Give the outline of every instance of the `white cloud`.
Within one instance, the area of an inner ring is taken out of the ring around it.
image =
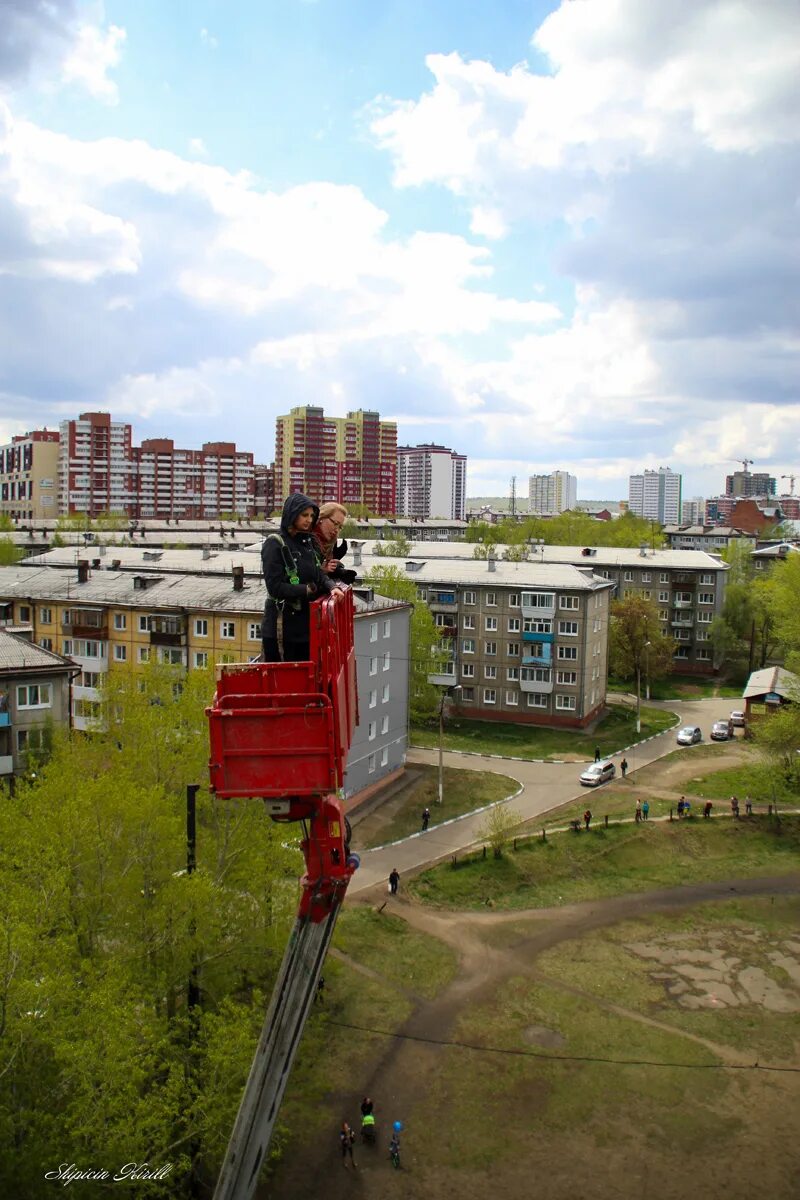
[[[126,38],[126,31],[119,26],[111,25],[104,29],[92,24],[82,24],[77,29],[74,43],[62,66],[62,78],[65,83],[76,83],[85,87],[90,94],[106,103],[114,105],[118,103],[118,92],[116,83],[109,79],[108,72],[119,64],[123,44]]]
[[[191,158],[204,160],[209,158],[209,152],[202,138],[198,137],[194,137],[189,140],[189,153]]]

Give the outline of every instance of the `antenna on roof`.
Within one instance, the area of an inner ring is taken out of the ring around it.
[[[516,476],[512,476],[510,482],[510,512],[512,517],[516,517]]]

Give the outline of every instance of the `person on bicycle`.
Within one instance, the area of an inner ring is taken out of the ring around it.
[[[362,1114],[361,1130],[363,1142],[375,1142],[375,1118],[373,1112],[370,1111]]]
[[[392,1136],[389,1149],[392,1163],[395,1168],[399,1168],[400,1164],[400,1151],[399,1134],[397,1130],[394,1130]]]

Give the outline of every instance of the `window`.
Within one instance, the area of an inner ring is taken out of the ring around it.
[[[497,600],[496,593],[492,591],[493,592],[487,592],[485,602],[486,606],[496,606]]]
[[[559,635],[570,636],[578,636],[578,621],[559,621],[558,628]]]
[[[383,672],[389,670],[391,665],[391,656],[389,651],[386,651],[383,655],[383,667],[382,665]]]
[[[139,632],[149,632],[150,626],[149,621],[149,617],[146,615],[140,615],[138,619],[138,628]]]
[[[391,624],[390,619],[384,619],[382,625],[382,631],[383,637],[389,637],[390,635]]]
[[[575,710],[577,702],[575,695],[556,694],[555,701],[555,706],[557,710]]]
[[[83,657],[95,658],[103,656],[104,644],[97,641],[91,640],[78,639],[74,643],[74,654]]]
[[[577,671],[561,670],[557,670],[556,683],[563,685],[575,685],[577,682]]]
[[[523,631],[526,633],[543,633],[548,634],[552,633],[552,620],[540,618],[525,617],[523,621]]]
[[[659,610],[659,616],[660,620],[665,621],[669,620],[669,614],[668,610]]]
[[[196,619],[194,623],[194,632],[196,637],[208,637],[208,619]]]
[[[376,706],[377,702],[377,691],[373,689],[369,694],[369,707],[372,708]]]
[[[714,605],[714,593],[704,592],[700,592],[698,595],[698,600],[699,604],[707,604]]]
[[[626,570],[623,575],[623,582],[633,582],[633,572],[629,570]]]
[[[549,684],[551,681],[551,671],[549,667],[523,667],[521,673],[521,679],[526,682],[540,682]]]
[[[673,658],[681,660],[686,660],[690,658],[690,647],[682,646],[677,648]]]
[[[385,767],[388,763],[388,747],[384,746],[381,751],[380,764]]]
[[[369,638],[370,642],[377,641],[378,637],[378,625],[377,621],[370,623],[370,636]]]
[[[53,651],[53,642],[52,638],[46,637],[40,638],[40,645],[43,649]]]
[[[195,668],[202,669],[206,667],[208,663],[208,652],[195,652],[194,657],[194,664]]]
[[[505,691],[505,699],[506,705],[511,707],[518,706],[519,700],[519,693],[511,691]]]
[[[138,662],[143,663],[148,662],[150,657],[150,651],[148,647],[138,647]]]
[[[559,602],[559,607],[563,610],[577,610],[579,607],[579,598],[575,596],[561,596]]]
[[[548,704],[548,698],[547,694],[539,693],[527,693],[527,705],[530,707],[547,708]]]
[[[507,644],[506,650],[508,657],[518,657],[520,654],[520,644],[515,642],[511,642]]]
[[[52,609],[48,607],[44,607],[40,609],[40,623],[48,625],[52,623]]]
[[[476,601],[476,592],[467,590],[463,594],[463,603],[466,605],[475,605]]]
[[[557,656],[559,660],[573,660],[577,659],[577,647],[573,646],[559,646]]]
[[[124,613],[114,613],[113,625],[114,629],[122,631],[126,630],[127,626],[127,615]]]
[[[79,686],[94,688],[100,687],[101,677],[99,672],[83,671],[79,677],[78,682]]]
[[[388,702],[390,698],[390,693],[391,691],[390,684],[384,684],[382,691],[382,703]]]
[[[602,623],[600,619],[596,618],[593,622],[593,633],[598,633],[601,631]]]
[[[231,640],[235,638],[236,634],[235,622],[231,620],[223,620],[220,624],[220,635],[222,639]]]
[[[374,740],[376,736],[377,730],[377,725],[375,721],[370,721],[368,724],[368,740]]]
[[[384,735],[389,732],[389,719],[388,715],[384,715],[381,720],[381,734]]]
[[[484,670],[484,678],[488,680],[495,680],[497,677],[497,667],[494,665],[485,665]]]
[[[183,665],[183,653],[180,649],[164,648],[162,646],[161,651],[160,659],[162,663],[173,665]]]
[[[63,654],[67,655],[71,655],[73,651],[73,644],[71,639],[65,639],[63,643]]]
[[[376,768],[376,753],[371,753],[368,758],[368,773],[374,773]]]
[[[519,633],[521,628],[521,623],[519,618],[509,618],[507,625],[507,633]]]
[[[114,661],[123,662],[127,660],[127,649],[126,645],[114,644]]]
[[[521,598],[522,608],[538,608],[550,610],[554,609],[555,593],[522,592]]]
[[[462,654],[475,654],[475,643],[474,639],[462,639]]]
[[[485,655],[490,656],[495,656],[497,653],[497,641],[486,641],[484,644],[484,651]]]
[[[461,702],[470,703],[474,701],[474,688],[470,687],[463,687],[461,693]]]
[[[696,641],[705,641],[709,640],[709,631],[702,629],[696,630]]]
[[[698,623],[703,623],[707,624],[712,622],[713,617],[713,613],[709,611],[701,611],[697,613],[697,619]]]
[[[669,583],[669,572],[661,572],[659,576],[659,582],[663,584],[665,583]]]
[[[713,585],[715,581],[713,573],[705,573],[700,575],[700,585]]]
[[[17,709],[51,707],[51,684],[32,684],[17,686]]]
[[[248,622],[248,640],[253,641],[260,641],[261,637],[261,622]]]
[[[497,631],[498,625],[497,618],[493,616],[487,616],[485,619],[485,631],[489,632],[493,632]]]
[[[658,599],[660,603],[669,603],[669,592],[663,590],[658,592]]]
[[[642,595],[645,600],[650,600],[652,595],[651,591],[648,589],[643,591]]]
[[[475,669],[474,664],[470,663],[466,663],[462,665],[461,671],[462,677],[467,678],[474,678]]]
[[[31,608],[27,605],[20,605],[19,610],[19,617],[20,623],[29,623],[31,619]]]
[[[475,630],[475,615],[464,615],[463,617],[462,626],[464,630]]]
[[[710,650],[706,649],[698,649],[696,652],[696,657],[698,660],[705,661],[710,660],[711,656]]]
[[[651,572],[642,572],[641,579],[642,583],[649,583],[651,580]]]
[[[507,667],[506,672],[506,679],[510,682],[517,682],[519,679],[519,667],[513,666],[515,667]]]
[[[681,641],[686,641],[690,640],[690,631],[683,629],[677,629],[674,635],[675,639]]]
[[[41,750],[46,749],[46,732],[44,728],[34,728],[30,729],[21,729],[17,731],[17,749],[21,752],[27,750]]]
[[[483,703],[487,705],[492,705],[496,704],[496,689],[484,689],[483,694]]]

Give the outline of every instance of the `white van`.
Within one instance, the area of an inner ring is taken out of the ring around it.
[[[590,787],[597,786],[615,777],[616,771],[614,763],[608,760],[591,763],[582,773],[579,778],[581,785]]]

